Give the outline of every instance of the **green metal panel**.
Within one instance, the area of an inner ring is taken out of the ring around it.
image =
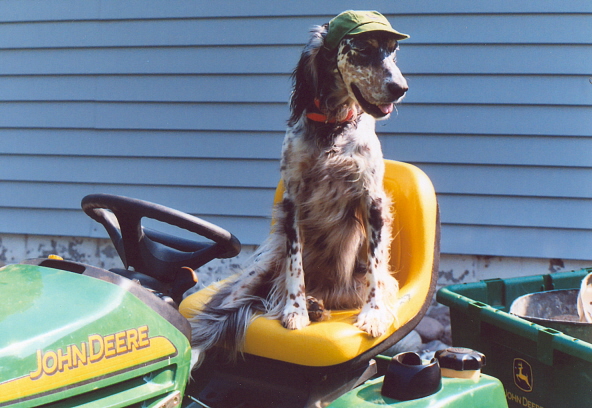
[[[0,406],[28,407],[68,399],[64,406],[72,407],[84,404],[99,407],[121,407],[152,400],[156,401],[174,392],[183,392],[188,377],[190,350],[188,339],[163,318],[126,290],[113,284],[72,272],[28,265],[9,265],[0,270],[0,296],[3,300],[0,306]]]
[[[344,395],[328,406],[332,408],[375,408],[384,407],[417,408],[507,408],[506,400],[502,384],[495,378],[482,374],[477,382],[465,379],[443,378],[441,390],[430,396],[408,401],[398,401],[381,395],[382,377],[368,382],[362,386]]]

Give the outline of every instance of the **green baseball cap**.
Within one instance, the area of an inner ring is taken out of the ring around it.
[[[397,40],[403,40],[409,38],[409,35],[401,33],[393,29],[390,23],[383,15],[376,11],[358,11],[348,10],[338,15],[329,22],[329,27],[328,32],[325,38],[324,45],[329,50],[336,48],[341,40],[347,35],[354,35],[371,31],[383,31],[392,33]]]

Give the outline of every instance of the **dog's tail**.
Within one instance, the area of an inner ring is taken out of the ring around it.
[[[271,315],[270,310],[282,310],[276,306],[270,303],[270,295],[273,290],[274,276],[284,268],[285,239],[282,235],[281,229],[274,229],[268,238],[260,247],[247,263],[249,267],[242,272],[220,286],[202,308],[194,311],[194,316],[188,319],[192,329],[192,348],[194,356],[199,354],[198,364],[202,362],[205,352],[223,353],[229,361],[235,361],[243,349],[247,329],[252,322],[260,313],[272,318],[280,316]],[[283,215],[276,207],[276,219]]]
[[[242,351],[247,329],[257,313],[264,310],[264,301],[261,297],[246,295],[226,306],[221,303],[231,294],[236,282],[227,282],[206,304],[196,315],[189,319],[192,330],[192,346],[194,353],[199,355],[196,359],[199,365],[203,360],[205,352],[224,353],[229,361],[234,361]]]

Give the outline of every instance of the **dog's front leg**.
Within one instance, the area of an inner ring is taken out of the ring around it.
[[[393,310],[389,305],[394,299],[386,300],[384,294],[395,295],[398,291],[398,283],[390,274],[388,266],[388,247],[390,232],[390,216],[386,196],[379,196],[369,198],[367,227],[368,235],[368,268],[366,276],[367,282],[366,298],[355,325],[375,338],[385,333],[387,329],[394,319]]]
[[[311,322],[308,317],[302,256],[301,239],[297,219],[297,211],[293,203],[289,197],[285,196],[282,204],[285,216],[283,226],[286,239],[286,264],[285,275],[286,297],[281,319],[283,326],[289,329],[300,329],[305,327]]]

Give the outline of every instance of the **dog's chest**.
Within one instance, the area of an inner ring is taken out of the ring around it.
[[[376,188],[383,178],[383,164],[381,147],[373,128],[374,120],[361,120],[356,126],[348,126],[341,132],[335,134],[328,140],[321,142],[313,137],[297,132],[288,132],[284,144],[282,159],[282,177],[291,196],[297,204],[321,202],[327,211],[332,206],[342,207],[349,201],[360,200],[368,189]]]

